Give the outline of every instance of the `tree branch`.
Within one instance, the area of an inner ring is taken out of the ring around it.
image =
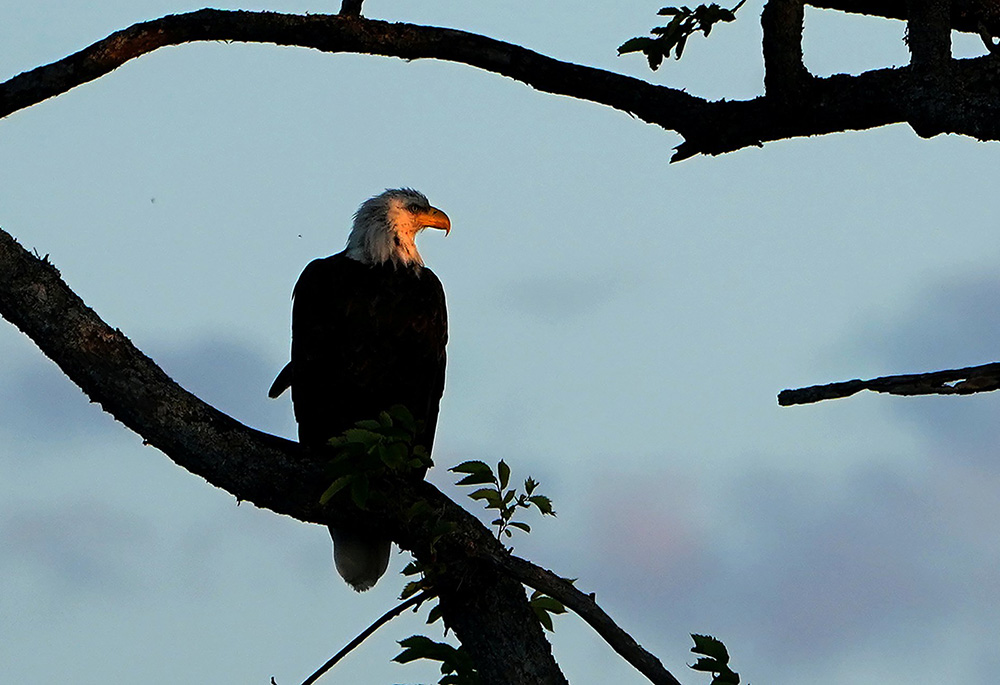
[[[793,100],[766,95],[748,101],[708,101],[681,91],[611,72],[555,60],[518,46],[458,30],[329,15],[296,15],[206,9],[134,25],[61,60],[14,77],[0,85],[0,118],[101,76],[132,59],[164,46],[194,41],[219,40],[293,45],[325,51],[376,54],[407,59],[433,58],[461,63],[519,80],[543,92],[565,95],[613,107],[680,134],[685,139],[672,158],[674,162],[699,154],[720,154],[781,139],[876,127],[906,121],[926,135],[938,132],[960,133],[982,140],[1000,140],[1000,75],[991,56],[953,62],[950,80],[932,85],[912,75],[910,68],[874,70],[857,76],[840,75],[812,80]],[[933,130],[919,128],[928,117],[928,108],[949,113],[935,117]]]
[[[1000,389],[1000,363],[917,374],[888,376],[867,380],[860,379],[795,389],[784,389],[778,396],[779,406],[813,403],[828,399],[845,398],[863,390],[899,395],[959,394],[964,395],[992,391]]]
[[[318,499],[328,480],[323,471],[323,453],[311,453],[295,443],[248,428],[198,399],[173,382],[154,362],[137,350],[120,331],[110,328],[62,281],[56,267],[24,250],[10,235],[0,229],[0,314],[24,332],[94,401],[177,463],[237,497],[304,521],[329,524],[377,527],[420,560],[444,566],[449,570],[433,588],[440,595],[443,618],[467,648],[485,684],[506,685],[565,684],[565,679],[552,658],[551,650],[520,583],[469,554],[473,550],[490,550],[499,556],[505,550],[492,534],[475,518],[426,482],[388,481],[379,485],[387,504],[362,512],[350,506],[321,507]],[[411,507],[419,501],[431,510],[428,516],[413,516]],[[441,538],[439,522],[447,524],[454,531]]]
[[[305,680],[301,685],[312,685],[344,657],[362,643],[382,626],[410,608],[416,606],[433,597],[433,591],[424,591],[417,594],[389,610],[356,637]]]
[[[620,654],[655,684],[679,685],[654,656],[645,651],[589,598],[555,575],[511,555],[479,521],[427,482],[413,483],[402,479],[381,484],[387,506],[360,512],[351,507],[320,507],[318,498],[326,485],[323,455],[310,453],[298,444],[251,429],[206,404],[176,384],[118,330],[109,328],[62,280],[57,269],[46,259],[31,254],[0,228],[0,314],[29,336],[91,399],[178,464],[241,499],[309,523],[377,526],[420,560],[446,567],[448,573],[436,574],[433,589],[440,597],[443,617],[469,651],[484,682],[502,685],[565,683],[525,595],[522,583],[552,595],[580,615]],[[430,515],[416,518],[409,513],[418,501],[430,507]],[[454,528],[441,538],[441,524]]]
[[[680,685],[679,681],[665,669],[657,658],[639,645],[634,638],[623,630],[597,605],[594,595],[584,594],[571,583],[548,570],[544,569],[521,558],[508,554],[495,559],[496,563],[511,575],[529,587],[542,592],[560,601],[584,620],[620,655],[655,685]]]

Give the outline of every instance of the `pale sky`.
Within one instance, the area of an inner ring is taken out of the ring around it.
[[[997,361],[1000,238],[992,205],[1000,148],[953,136],[921,141],[906,127],[780,142],[719,157],[667,164],[679,137],[604,107],[536,92],[519,83],[459,65],[213,42],[162,49],[82,87],[0,121],[0,226],[53,261],[76,292],[187,388],[252,427],[294,437],[289,399],[267,400],[266,388],[288,357],[290,289],[307,261],[342,250],[356,205],[387,187],[413,186],[452,216],[452,236],[422,235],[420,251],[446,286],[451,322],[448,377],[430,480],[462,500],[446,468],[466,459],[508,460],[516,477],[535,476],[560,513],[513,540],[517,553],[573,578],[684,683],[709,682],[688,668],[691,631],[724,639],[744,681],[771,685],[942,682],[993,685],[1000,662],[1000,549],[997,397],[899,398],[866,395],[807,407],[779,408],[774,397],[784,387]],[[5,679],[18,683],[298,683],[396,601],[407,556],[398,554],[376,590],[358,596],[335,575],[327,531],[242,504],[178,467],[90,403],[21,333],[3,321],[0,330],[0,657]],[[713,98],[745,98],[760,93],[759,0],[652,75],[640,56],[615,57],[618,44],[653,27],[660,3],[369,2],[367,16],[454,27],[508,40],[558,58],[620,71]],[[202,6],[165,0],[0,2],[0,80],[64,56],[132,23]],[[806,62],[819,75],[906,63],[902,24],[808,10]],[[434,665],[395,665],[396,641],[418,632],[440,640],[440,628],[405,615],[337,666],[329,683],[436,683]],[[569,615],[556,618],[555,655],[573,684],[645,682],[578,619]],[[335,12],[340,2],[275,2],[240,7],[294,12]],[[965,38],[958,51],[978,55],[977,41]]]

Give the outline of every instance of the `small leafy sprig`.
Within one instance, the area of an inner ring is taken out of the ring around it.
[[[690,668],[699,671],[713,673],[713,679],[711,685],[739,685],[740,681],[739,675],[728,666],[730,657],[724,644],[719,640],[711,636],[706,635],[692,634],[695,646],[690,650],[694,653],[704,655],[695,662]]]
[[[742,7],[746,0],[741,0],[733,9],[725,9],[714,3],[710,5],[700,5],[693,10],[686,6],[678,7],[665,7],[659,10],[658,15],[673,17],[666,27],[654,27],[650,32],[656,37],[636,37],[627,41],[618,48],[619,56],[627,53],[642,52],[646,55],[650,68],[655,71],[659,68],[665,58],[673,52],[675,59],[679,60],[689,37],[700,30],[707,38],[714,25],[719,22],[727,23],[735,20],[737,11]]]
[[[327,473],[332,479],[331,485],[321,494],[320,503],[325,504],[341,491],[348,489],[355,506],[365,510],[371,493],[370,486],[371,479],[389,473],[403,473],[429,467],[433,464],[424,446],[413,444],[420,427],[409,410],[401,405],[396,405],[380,413],[379,418],[359,421],[341,435],[330,439],[327,443],[336,450],[327,467]]]
[[[511,473],[510,468],[502,459],[498,462],[496,474],[486,462],[471,460],[449,469],[452,473],[467,474],[456,483],[461,486],[488,485],[469,494],[470,499],[485,501],[485,509],[495,510],[498,516],[490,525],[497,526],[497,539],[512,536],[511,527],[530,533],[531,527],[526,523],[513,518],[519,509],[536,507],[541,514],[556,516],[550,498],[535,492],[539,483],[529,476],[524,482],[524,492],[519,494],[516,488],[508,488]]]
[[[479,677],[468,654],[460,647],[455,647],[447,643],[434,641],[422,635],[415,635],[398,642],[404,650],[392,660],[402,664],[421,659],[425,659],[442,662],[440,668],[443,677],[438,681],[439,685],[480,685]]]

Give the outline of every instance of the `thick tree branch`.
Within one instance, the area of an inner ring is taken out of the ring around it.
[[[929,84],[906,68],[876,70],[859,75],[812,79],[791,100],[767,95],[746,101],[707,101],[684,92],[615,73],[559,61],[515,45],[456,30],[325,15],[306,16],[207,9],[134,25],[58,62],[15,76],[0,86],[0,118],[108,73],[127,61],[161,47],[193,41],[221,40],[295,45],[330,52],[351,52],[413,59],[431,58],[458,62],[513,78],[544,92],[565,95],[604,104],[681,134],[685,139],[672,158],[676,161],[700,154],[718,154],[781,139],[876,127],[908,121],[922,136],[943,132],[959,133],[983,140],[1000,140],[1000,72],[992,56],[953,62],[951,77],[944,83]],[[930,117],[935,125],[923,126]]]
[[[95,402],[178,464],[241,499],[309,523],[377,526],[420,560],[447,568],[447,573],[435,575],[434,591],[439,595],[444,619],[467,648],[486,684],[510,685],[565,682],[525,596],[522,583],[549,593],[577,612],[624,657],[653,682],[675,685],[677,681],[591,601],[558,577],[519,559],[514,561],[488,528],[428,483],[402,480],[382,483],[386,506],[359,512],[351,507],[320,507],[319,496],[326,485],[322,455],[311,454],[296,443],[250,429],[186,392],[117,330],[108,327],[62,280],[54,265],[31,254],[0,229],[0,314],[31,338]],[[428,515],[415,517],[410,513],[418,501],[431,509]],[[441,538],[439,524],[447,523],[454,531]]]
[[[489,530],[428,483],[387,482],[380,485],[388,504],[362,513],[350,506],[320,507],[318,498],[326,483],[320,455],[310,454],[295,443],[256,431],[215,410],[176,384],[119,331],[109,327],[68,288],[53,265],[26,252],[10,235],[0,230],[0,314],[28,335],[94,401],[180,465],[241,499],[305,521],[327,524],[374,525],[426,563],[444,564],[449,573],[433,587],[440,597],[444,619],[467,648],[484,682],[498,685],[566,682],[552,657],[550,647],[518,581],[497,572],[496,566],[470,556],[470,550],[491,549],[498,555],[505,551]],[[431,509],[429,515],[416,517],[408,513],[418,500]],[[441,539],[434,526],[440,520],[453,527],[453,532]]]
[[[859,379],[796,389],[783,390],[778,396],[778,403],[782,406],[812,403],[828,399],[844,398],[864,390],[899,395],[959,394],[964,395],[992,391],[1000,389],[1000,362],[985,365],[917,374],[889,376],[866,380]]]

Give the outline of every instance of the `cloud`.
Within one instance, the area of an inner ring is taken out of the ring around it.
[[[8,567],[15,563],[27,564],[30,575],[43,574],[47,587],[58,587],[72,591],[86,590],[109,596],[133,592],[143,588],[145,580],[140,557],[149,555],[155,546],[155,534],[150,522],[127,510],[119,509],[100,501],[78,500],[42,508],[22,508],[3,513],[0,534],[5,552],[2,563]]]
[[[672,473],[649,474],[643,479],[618,479],[618,485],[601,489],[608,497],[587,525],[592,532],[583,587],[599,587],[604,606],[627,606],[622,615],[641,615],[649,628],[674,636],[678,631],[707,632],[721,636],[734,653],[744,653],[743,667],[767,674],[770,682],[796,682],[804,670],[865,659],[869,668],[897,669],[925,657],[942,636],[967,630],[977,638],[937,647],[935,658],[964,660],[973,672],[992,662],[990,648],[1000,636],[994,618],[1000,611],[1000,524],[993,515],[1000,477],[960,463],[952,468],[912,475],[881,468],[858,471],[835,483],[820,476],[756,470],[709,483],[685,482]]]

